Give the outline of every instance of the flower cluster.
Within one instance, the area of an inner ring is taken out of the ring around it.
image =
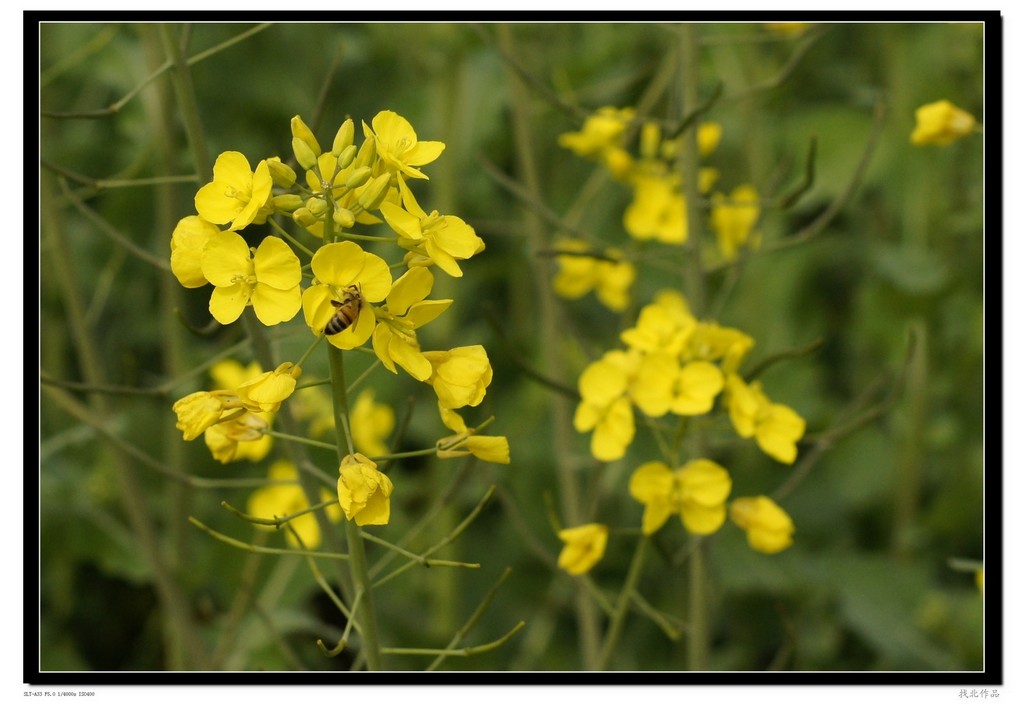
[[[291,147],[298,172],[275,155],[252,164],[245,155],[231,150],[217,156],[212,179],[195,193],[196,214],[180,219],[171,236],[171,271],[182,285],[191,289],[211,285],[210,316],[225,326],[238,320],[249,306],[259,323],[272,327],[293,320],[299,311],[313,337],[344,351],[369,345],[383,367],[396,375],[399,369],[432,388],[438,399],[444,425],[457,434],[437,441],[439,457],[469,454],[496,462],[510,462],[507,439],[477,435],[453,410],[481,404],[493,374],[486,352],[479,344],[438,351],[422,351],[418,331],[446,311],[453,300],[430,298],[437,270],[451,277],[461,277],[463,263],[484,250],[484,243],[463,219],[421,206],[410,185],[429,178],[422,169],[442,155],[444,142],[420,140],[409,121],[392,111],[380,111],[369,123],[363,122],[361,143],[353,119],[344,120],[326,151],[300,116],[291,118]],[[268,431],[273,414],[295,389],[301,368],[288,362],[268,374],[247,368],[244,378],[221,370],[213,375],[218,388],[189,394],[172,406],[186,441],[202,434],[217,460],[262,459],[269,449]],[[374,400],[372,390],[364,390],[352,407],[347,430],[355,453],[349,453],[339,468],[338,497],[346,517],[360,525],[387,523],[392,485],[369,458],[387,455],[386,439],[394,427],[394,412]],[[307,388],[297,401],[297,414],[310,422],[313,435],[334,427],[334,416],[323,394]],[[254,229],[266,224],[274,234],[255,235]],[[362,229],[375,225],[388,234],[370,234]]]
[[[680,148],[680,138],[664,139],[661,126],[655,120],[638,123],[639,136],[636,157],[626,147],[629,128],[636,118],[634,109],[603,107],[586,119],[580,131],[560,134],[559,144],[580,156],[598,162],[612,177],[630,188],[633,198],[623,213],[622,225],[631,242],[630,248],[598,247],[579,239],[564,240],[556,249],[557,274],[554,281],[554,292],[566,299],[578,299],[593,291],[601,303],[611,311],[622,312],[630,302],[630,290],[637,276],[635,265],[639,246],[648,241],[680,246],[688,241],[687,213],[682,181],[676,163]],[[727,195],[717,192],[710,196],[712,206],[707,223],[716,235],[720,254],[726,260],[733,260],[744,248],[755,249],[760,245],[760,236],[754,229],[760,216],[760,197],[755,187],[743,183]],[[704,122],[696,127],[698,152],[701,158],[709,157],[717,148],[722,136],[722,126],[714,122]],[[704,165],[697,172],[697,187],[700,194],[710,194],[719,177],[718,169]]]
[[[624,457],[635,436],[637,411],[651,421],[667,416],[692,417],[713,413],[719,399],[740,438],[754,438],[763,452],[782,463],[793,464],[806,422],[792,408],[768,400],[759,382],[746,382],[738,370],[755,341],[740,330],[695,318],[680,292],[665,290],[640,311],[636,324],[620,333],[625,349],[611,350],[585,368],[579,379],[580,400],[573,419],[577,431],[592,432],[590,449],[597,460],[614,461]],[[675,469],[660,460],[644,463],[632,473],[628,493],[644,507],[640,529],[647,536],[659,530],[672,515],[677,515],[690,534],[707,535],[719,530],[728,515],[746,532],[752,548],[772,554],[790,545],[793,526],[787,514],[767,497],[735,499],[727,511],[732,482],[727,470],[709,458],[696,458]],[[586,571],[599,560],[605,543],[596,539],[592,528],[576,534],[577,527],[559,534],[566,545],[559,564],[568,571]]]

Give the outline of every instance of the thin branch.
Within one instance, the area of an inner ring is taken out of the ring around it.
[[[509,640],[525,626],[525,621],[521,621],[503,636],[496,640],[485,644],[453,650],[424,648],[383,647],[381,653],[399,655],[416,655],[431,656],[438,655],[466,657],[497,649]]]
[[[255,553],[308,556],[341,560],[348,560],[350,555],[339,553],[310,551],[294,549],[285,549],[262,546],[244,542],[221,533],[207,526],[194,517],[189,515],[188,521],[195,526],[219,541],[240,549]]]
[[[170,272],[170,258],[161,258],[140,247],[125,236],[118,230],[88,207],[68,188],[65,179],[58,179],[63,195],[88,219],[92,222],[106,235],[117,244],[123,247],[138,258],[160,270]]]
[[[456,647],[478,622],[492,602],[498,590],[506,581],[511,573],[511,567],[506,567],[501,576],[488,592],[480,603],[462,627],[458,629],[442,653],[427,667],[426,671],[434,671]]]

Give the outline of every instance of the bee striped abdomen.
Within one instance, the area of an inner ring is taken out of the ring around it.
[[[350,327],[357,319],[362,306],[363,301],[359,285],[351,285],[347,288],[342,301],[331,300],[336,309],[334,316],[329,320],[324,329],[324,335],[333,335],[342,332]]]

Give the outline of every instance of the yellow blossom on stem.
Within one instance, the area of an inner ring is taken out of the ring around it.
[[[420,255],[426,263],[436,264],[441,270],[454,277],[461,277],[463,273],[457,261],[468,259],[484,249],[484,242],[476,234],[473,228],[456,216],[441,215],[435,210],[428,215],[419,205],[411,191],[404,181],[399,181],[399,189],[402,199],[402,205],[385,202],[380,204],[380,210],[388,224],[399,236],[398,246]]]
[[[220,225],[230,223],[228,230],[240,230],[252,223],[262,223],[270,212],[265,210],[270,198],[273,183],[267,163],[261,160],[254,173],[245,156],[235,150],[219,154],[213,169],[213,181],[200,188],[195,197],[196,210],[204,220]]]
[[[510,449],[507,437],[478,435],[476,428],[469,428],[459,414],[444,406],[439,402],[439,410],[443,424],[457,434],[440,439],[437,443],[437,456],[443,459],[461,457],[472,455],[483,461],[505,464],[510,463]]]
[[[557,565],[571,575],[581,575],[586,573],[601,560],[605,552],[609,533],[608,527],[602,524],[592,523],[565,529],[558,532],[558,537],[565,545],[559,555]]]
[[[620,109],[610,106],[600,107],[594,114],[587,117],[579,131],[562,133],[558,138],[558,145],[570,150],[579,156],[586,157],[598,156],[607,149],[620,146],[626,129],[635,115],[635,110],[629,107]]]
[[[449,409],[455,409],[467,406],[477,406],[483,399],[493,376],[493,371],[485,349],[479,345],[455,347],[448,351],[429,351],[422,354],[430,363],[432,372],[426,382],[432,385],[441,405]]]
[[[345,457],[341,462],[339,469],[340,474],[337,487],[340,506],[346,518],[360,526],[367,525],[386,525],[390,518],[390,497],[393,491],[393,484],[387,476],[377,470],[377,465],[364,455],[357,453]]]
[[[236,233],[224,232],[210,239],[204,249],[201,262],[203,274],[215,287],[208,308],[216,320],[225,325],[238,319],[247,305],[251,304],[259,321],[268,327],[289,320],[298,312],[301,300],[300,288],[301,266],[297,256],[282,239],[271,236],[265,238],[257,248],[249,248],[244,239]]]
[[[685,358],[720,362],[723,372],[732,373],[736,371],[755,342],[751,336],[737,329],[722,326],[712,321],[699,321],[688,340],[683,353]]]
[[[249,498],[247,505],[247,511],[250,515],[264,519],[280,518],[303,511],[310,506],[306,496],[299,482],[297,470],[292,462],[285,460],[278,460],[269,468],[269,479],[276,482],[254,492]],[[286,532],[286,542],[294,548],[316,549],[321,543],[320,529],[314,512],[308,512],[290,520],[287,525],[291,529]],[[335,523],[340,522],[340,512],[336,506],[328,509],[326,513],[329,520]],[[322,487],[320,501],[331,499],[331,493]],[[253,524],[260,530],[274,530],[274,526],[263,524]]]
[[[638,175],[633,182],[634,193],[633,200],[624,212],[623,221],[624,227],[631,237],[641,241],[653,239],[666,244],[681,244],[687,240],[686,205],[675,174],[665,175]]]
[[[273,438],[264,433],[269,427],[272,415],[268,413],[247,411],[240,416],[228,412],[224,415],[232,417],[206,429],[204,433],[204,441],[214,459],[224,464],[241,460],[248,460],[252,462],[258,462],[267,456],[273,444]]]
[[[234,391],[224,390],[215,391],[199,391],[188,395],[177,401],[171,406],[178,418],[176,427],[183,432],[184,440],[189,441],[196,438],[213,425],[221,422],[225,411],[242,409],[243,405],[241,400]]]
[[[239,385],[236,390],[245,407],[253,411],[275,412],[279,409],[282,402],[290,396],[295,389],[297,380],[301,373],[301,367],[286,362],[278,366],[274,371],[263,373]]]
[[[580,432],[594,431],[591,441],[591,452],[597,460],[610,461],[623,457],[635,434],[635,423],[631,403],[626,393],[639,360],[638,356],[619,351],[611,351],[587,367],[580,376],[579,387],[581,398],[574,415],[574,428]]]
[[[579,131],[562,133],[558,139],[559,146],[570,150],[579,156],[594,159],[605,165],[616,178],[624,178],[632,167],[632,159],[629,154],[622,146],[626,129],[635,116],[635,111],[629,107],[620,109],[610,106],[605,106],[586,118]]]
[[[201,263],[203,251],[208,241],[221,232],[217,226],[198,216],[187,216],[178,222],[172,233],[170,245],[171,249],[170,262],[172,272],[183,287],[196,288],[209,283],[203,273]]]
[[[730,506],[730,519],[746,532],[749,545],[755,550],[765,553],[778,553],[793,544],[792,538],[795,528],[789,515],[770,498],[764,495],[755,497],[743,497],[735,499]]]
[[[677,356],[682,353],[698,325],[696,318],[691,314],[683,296],[677,292],[667,290],[659,293],[653,302],[642,308],[635,326],[622,332],[619,338],[632,349],[647,353],[659,352]]]
[[[343,302],[350,287],[356,287],[363,302],[356,320],[349,326],[340,332],[327,336],[328,342],[343,350],[353,349],[363,344],[372,334],[377,321],[372,307],[366,303],[383,301],[392,288],[392,277],[386,262],[378,256],[364,251],[355,242],[344,241],[336,243],[329,243],[319,248],[313,256],[311,266],[314,277],[313,284],[302,293],[302,306],[306,322],[315,334],[319,335],[335,315],[338,307],[332,301]]]
[[[632,497],[643,505],[642,531],[646,535],[651,535],[661,528],[671,515],[679,514],[686,529],[692,534],[707,535],[716,532],[724,521],[726,514],[725,503],[732,485],[728,472],[718,464],[706,459],[696,459],[673,472],[664,462],[656,461],[643,464],[632,475],[629,484],[629,491]]]
[[[389,405],[375,402],[375,392],[371,389],[365,389],[359,395],[349,411],[349,421],[354,446],[357,451],[368,456],[381,456],[387,454],[388,450],[384,441],[391,434],[395,424],[395,413]]]
[[[956,106],[948,100],[941,100],[918,107],[915,112],[916,125],[910,139],[911,143],[918,146],[925,145],[936,145],[943,146],[969,134],[975,130],[977,123],[975,118],[969,113]]]
[[[445,311],[452,303],[452,299],[436,300],[424,300],[433,287],[434,277],[427,268],[416,267],[408,271],[394,283],[386,299],[386,305],[377,310],[378,325],[373,332],[373,350],[389,372],[397,373],[396,364],[404,369],[415,379],[426,382],[431,376],[433,369],[429,361],[421,351],[415,330],[428,323]]]
[[[637,369],[636,374],[629,388],[630,397],[645,414],[652,417],[659,417],[670,411],[678,415],[697,415],[707,413],[713,406],[714,400],[724,386],[724,377],[717,365],[704,361],[693,361],[681,364],[678,357],[663,353],[652,353],[644,356]]]
[[[735,259],[739,250],[749,243],[756,247],[758,238],[750,236],[760,215],[759,196],[756,189],[749,185],[742,185],[735,188],[727,199],[722,193],[716,193],[712,198],[712,207],[710,217],[710,224],[716,235],[720,251],[727,260]]]
[[[579,299],[593,290],[600,302],[610,310],[618,312],[624,311],[629,303],[629,292],[636,278],[636,269],[632,263],[623,259],[621,250],[610,248],[604,252],[605,259],[588,255],[589,245],[581,240],[566,240],[558,244],[559,251],[577,252],[581,254],[560,254],[555,259],[560,269],[553,280],[554,292],[567,299]]]
[[[726,404],[735,429],[740,436],[745,438],[754,437],[762,451],[784,464],[793,464],[797,455],[796,443],[802,438],[806,428],[805,420],[788,406],[772,403],[763,392],[759,381],[747,385],[739,375],[729,374],[726,380],[727,399]]]
[[[430,163],[437,159],[446,146],[442,141],[420,141],[408,120],[392,111],[381,111],[371,121],[372,129],[363,122],[363,127],[366,137],[375,141],[377,154],[390,172],[414,178],[429,178],[416,168]]]

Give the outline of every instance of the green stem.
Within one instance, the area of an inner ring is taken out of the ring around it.
[[[363,650],[366,657],[367,669],[373,671],[382,670],[383,666],[372,589],[364,543],[358,526],[352,521],[345,521],[346,538],[349,548],[351,577],[356,591],[362,595],[361,605]],[[332,383],[332,396],[334,408],[336,438],[339,461],[349,454],[354,453],[354,448],[349,429],[347,398],[345,381],[343,351],[330,344],[329,349],[329,364]]]
[[[698,158],[697,125],[693,124],[683,135],[681,152],[678,165],[682,176],[686,209],[687,237],[687,266],[685,274],[688,286],[690,308],[699,319],[704,313],[705,306],[704,277],[701,261],[701,202],[698,184]],[[684,115],[699,104],[699,43],[695,24],[685,23],[680,26],[680,56],[682,109],[679,115]]]
[[[704,671],[707,667],[709,645],[708,618],[708,608],[706,592],[706,583],[705,548],[700,537],[694,536],[691,540],[694,544],[689,559],[689,579],[690,583],[689,602],[687,665],[690,671]]]
[[[606,670],[620,638],[626,617],[629,611],[633,595],[641,573],[646,549],[649,542],[649,536],[643,536],[638,543],[624,584],[621,590],[612,621],[605,638],[597,670]]]

